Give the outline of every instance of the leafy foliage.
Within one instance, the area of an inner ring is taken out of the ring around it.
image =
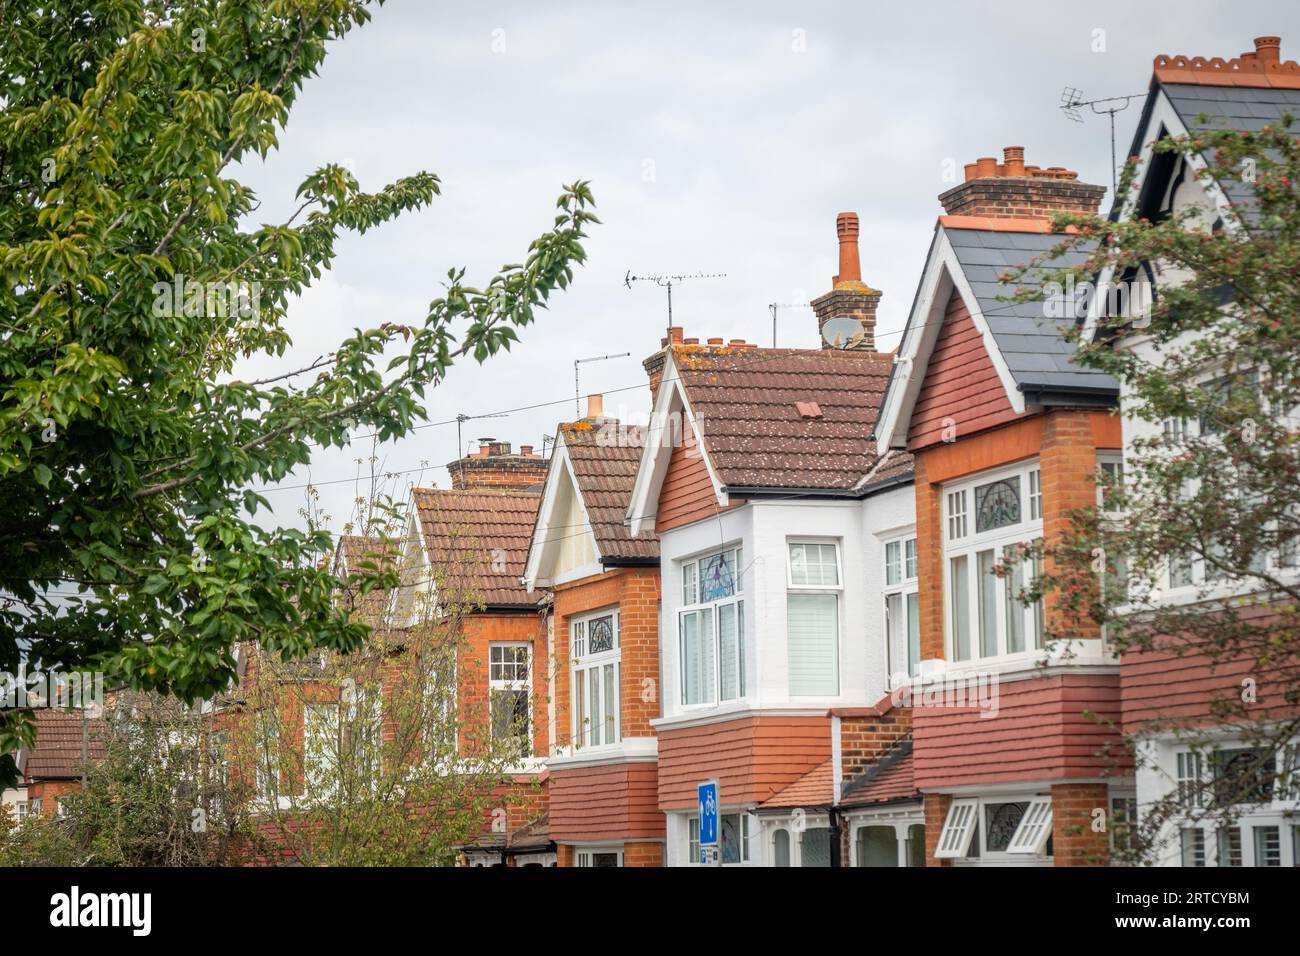
[[[319,647],[342,653],[360,646],[368,629],[330,599],[339,584],[318,561],[330,548],[324,534],[263,525],[254,519],[269,504],[250,486],[279,480],[311,459],[313,447],[343,446],[353,430],[365,427],[384,441],[402,436],[426,414],[422,401],[460,357],[482,361],[511,345],[584,259],[584,228],[595,220],[586,182],[564,188],[552,228],[532,243],[525,257],[476,287],[455,267],[421,319],[360,328],[318,363],[259,382],[231,378],[237,359],[255,354],[282,355],[290,342],[282,321],[292,299],[330,267],[340,233],[367,231],[434,200],[440,180],[421,171],[368,194],[342,166],[326,165],[304,178],[289,220],[249,227],[260,200],[231,173],[232,164],[273,151],[303,82],[321,67],[328,44],[368,21],[371,4],[354,0],[107,0],[81,5],[5,1],[0,39],[0,631],[0,669],[14,670],[25,653],[29,669],[105,671],[109,683],[195,700],[219,692],[233,680],[235,644],[254,640],[265,651],[293,658]],[[32,727],[13,712],[0,716],[0,752],[30,737]]]
[[[1177,709],[1144,729],[1170,732],[1210,762],[1216,739],[1208,725],[1230,723],[1256,759],[1247,772],[1207,774],[1197,797],[1178,789],[1149,807],[1128,848],[1135,860],[1159,851],[1160,833],[1190,806],[1229,825],[1244,805],[1258,802],[1260,772],[1270,777],[1269,789],[1290,787],[1287,746],[1300,729],[1300,377],[1300,143],[1290,117],[1252,133],[1214,130],[1204,116],[1202,129],[1185,137],[1161,139],[1154,153],[1210,196],[1231,197],[1230,209],[1203,200],[1152,208],[1137,192],[1131,160],[1120,192],[1137,205],[1138,215],[1118,221],[1082,216],[1058,216],[1057,229],[1070,225],[1078,232],[1050,254],[1054,259],[1070,248],[1087,250],[1087,260],[1067,274],[1077,283],[1147,284],[1155,290],[1148,309],[1104,309],[1096,327],[1072,329],[1080,364],[1107,372],[1120,383],[1126,442],[1122,476],[1098,475],[1105,505],[1076,514],[1073,533],[1050,550],[1049,573],[1030,597],[1049,590],[1063,612],[1057,640],[1103,625],[1112,648],[1123,655],[1166,654],[1205,662],[1216,688],[1205,712],[1179,716]],[[1033,268],[1019,272],[1021,300],[1044,296]],[[1131,746],[1140,762],[1152,756],[1134,739]]]

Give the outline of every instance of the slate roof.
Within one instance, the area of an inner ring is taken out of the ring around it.
[[[804,807],[829,806],[833,801],[833,759],[829,759],[790,784],[759,805],[761,809],[778,809]]]
[[[1075,325],[1075,319],[1058,320],[1046,317],[1042,301],[1008,302],[1017,284],[999,282],[999,277],[1016,267],[1033,266],[1032,281],[1050,282],[1052,274],[1063,268],[1076,267],[1086,260],[1086,246],[1073,249],[1057,259],[1046,259],[1045,254],[1069,237],[1062,234],[962,228],[945,225],[944,229],[980,310],[1015,381],[1022,391],[1082,391],[1118,394],[1118,383],[1109,375],[1077,365],[1073,360],[1076,348],[1062,337],[1063,327]],[[1031,281],[1027,275],[1020,284]]]
[[[658,558],[658,538],[652,532],[633,538],[626,524],[626,515],[641,458],[646,429],[636,426],[621,425],[615,418],[560,424],[560,428],[570,464],[602,558]],[[611,434],[618,440],[609,441]]]
[[[918,799],[919,795],[914,779],[913,742],[907,739],[885,757],[849,782],[843,787],[840,806],[852,806]]]
[[[55,779],[75,779],[80,777],[83,753],[83,713],[79,711],[42,709],[36,711],[36,738],[34,748],[24,751],[21,757],[25,777],[30,780]],[[106,726],[103,718],[85,718],[89,724],[86,754],[93,764],[104,759]]]
[[[520,582],[541,498],[539,493],[486,490],[415,489],[413,495],[422,528],[424,544],[435,578],[435,586],[463,588],[488,607],[537,608],[537,597],[530,595]]]
[[[1215,86],[1200,84],[1162,84],[1162,88],[1185,126],[1193,133],[1220,130],[1244,132],[1257,132],[1267,125],[1277,126],[1283,115],[1288,112],[1299,122],[1292,128],[1300,139],[1300,89]],[[1257,213],[1252,207],[1250,186],[1236,179],[1230,179],[1220,183],[1229,200],[1251,227],[1257,223]],[[1205,113],[1204,122],[1199,118]]]
[[[678,346],[673,349],[675,362],[701,431],[708,457],[724,487],[850,491],[876,482],[868,476],[878,464],[876,445],[871,438],[892,364],[892,354],[860,351],[772,349]],[[894,478],[911,474],[911,457],[902,453],[886,462]],[[802,417],[795,404],[814,401],[821,410],[821,417]]]

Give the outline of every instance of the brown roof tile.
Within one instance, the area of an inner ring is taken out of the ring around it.
[[[414,489],[413,496],[423,531],[424,543],[436,579],[440,573],[457,586],[472,592],[477,599],[490,606],[536,607],[538,596],[531,596],[520,582],[541,497],[538,493],[480,490]]]
[[[859,485],[878,463],[872,434],[890,372],[891,354],[859,351],[775,349],[741,349],[674,346],[674,359],[700,427],[710,461],[724,486],[848,491]],[[911,458],[902,452],[890,465],[901,475],[911,471]],[[801,416],[798,403],[817,403],[821,417]]]
[[[601,555],[605,558],[654,558],[658,556],[658,539],[652,532],[633,538],[626,524],[626,515],[641,456],[646,430],[638,426],[621,425],[615,418],[561,424],[560,429],[577,484]]]
[[[341,535],[337,541],[334,573],[340,576],[360,575],[371,576],[392,560],[398,549],[395,543],[371,536],[351,535]],[[382,625],[387,607],[388,591],[382,588],[374,588],[362,596],[357,588],[347,587],[342,589],[341,596],[357,617],[373,627]]]
[[[907,740],[881,760],[873,765],[845,786],[839,805],[859,805],[890,802],[920,798],[914,781],[912,743]]]
[[[36,710],[36,738],[34,747],[23,754],[23,773],[28,780],[54,779],[74,779],[80,777],[83,760],[83,712],[51,709]],[[105,739],[106,727],[102,718],[87,717],[87,755],[92,763],[102,761],[105,755]]]
[[[833,800],[833,759],[828,759],[759,805],[762,809],[824,806],[829,806]]]

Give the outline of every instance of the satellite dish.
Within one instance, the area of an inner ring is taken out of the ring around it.
[[[821,331],[823,342],[827,347],[838,349],[849,349],[858,346],[863,340],[865,336],[865,329],[859,320],[846,316],[841,316],[830,319],[826,322]]]

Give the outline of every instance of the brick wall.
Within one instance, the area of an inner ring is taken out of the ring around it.
[[[658,842],[638,842],[624,844],[624,867],[663,867],[663,844]]]
[[[934,855],[953,797],[946,794],[926,793],[923,800],[924,811],[926,866],[951,866],[951,859],[935,859]]]
[[[912,720],[911,708],[895,707],[878,716],[864,716],[840,717],[841,776],[846,782],[867,769],[911,734]]]
[[[1098,413],[1081,410],[1058,410],[1045,415],[1040,457],[1044,539],[1050,549],[1053,542],[1063,542],[1071,532],[1071,511],[1096,506],[1098,487],[1094,477],[1097,470],[1095,437],[1092,420]],[[1099,629],[1089,622],[1067,621],[1055,593],[1049,593],[1044,601],[1048,630],[1071,628],[1079,638],[1097,638]],[[1049,556],[1046,562],[1047,573],[1052,574],[1058,569],[1058,563]]]
[[[1059,867],[1070,866],[1103,866],[1109,862],[1109,834],[1105,832],[1094,832],[1093,825],[1096,810],[1101,809],[1109,820],[1109,787],[1103,783],[1059,784],[1051,788],[1053,813],[1052,836],[1054,865]]]
[[[975,179],[948,190],[939,197],[947,214],[999,218],[1043,218],[1066,212],[1096,214],[1107,187],[1083,183],[1073,180],[1030,177]]]
[[[489,716],[489,646],[497,642],[519,642],[532,644],[533,693],[532,697],[533,755],[547,754],[549,710],[548,680],[549,676],[545,623],[538,613],[529,611],[515,614],[497,613],[474,614],[467,617],[464,624],[465,642],[458,656],[458,707],[462,716],[462,745],[468,744],[473,734],[472,727],[481,732]]]

